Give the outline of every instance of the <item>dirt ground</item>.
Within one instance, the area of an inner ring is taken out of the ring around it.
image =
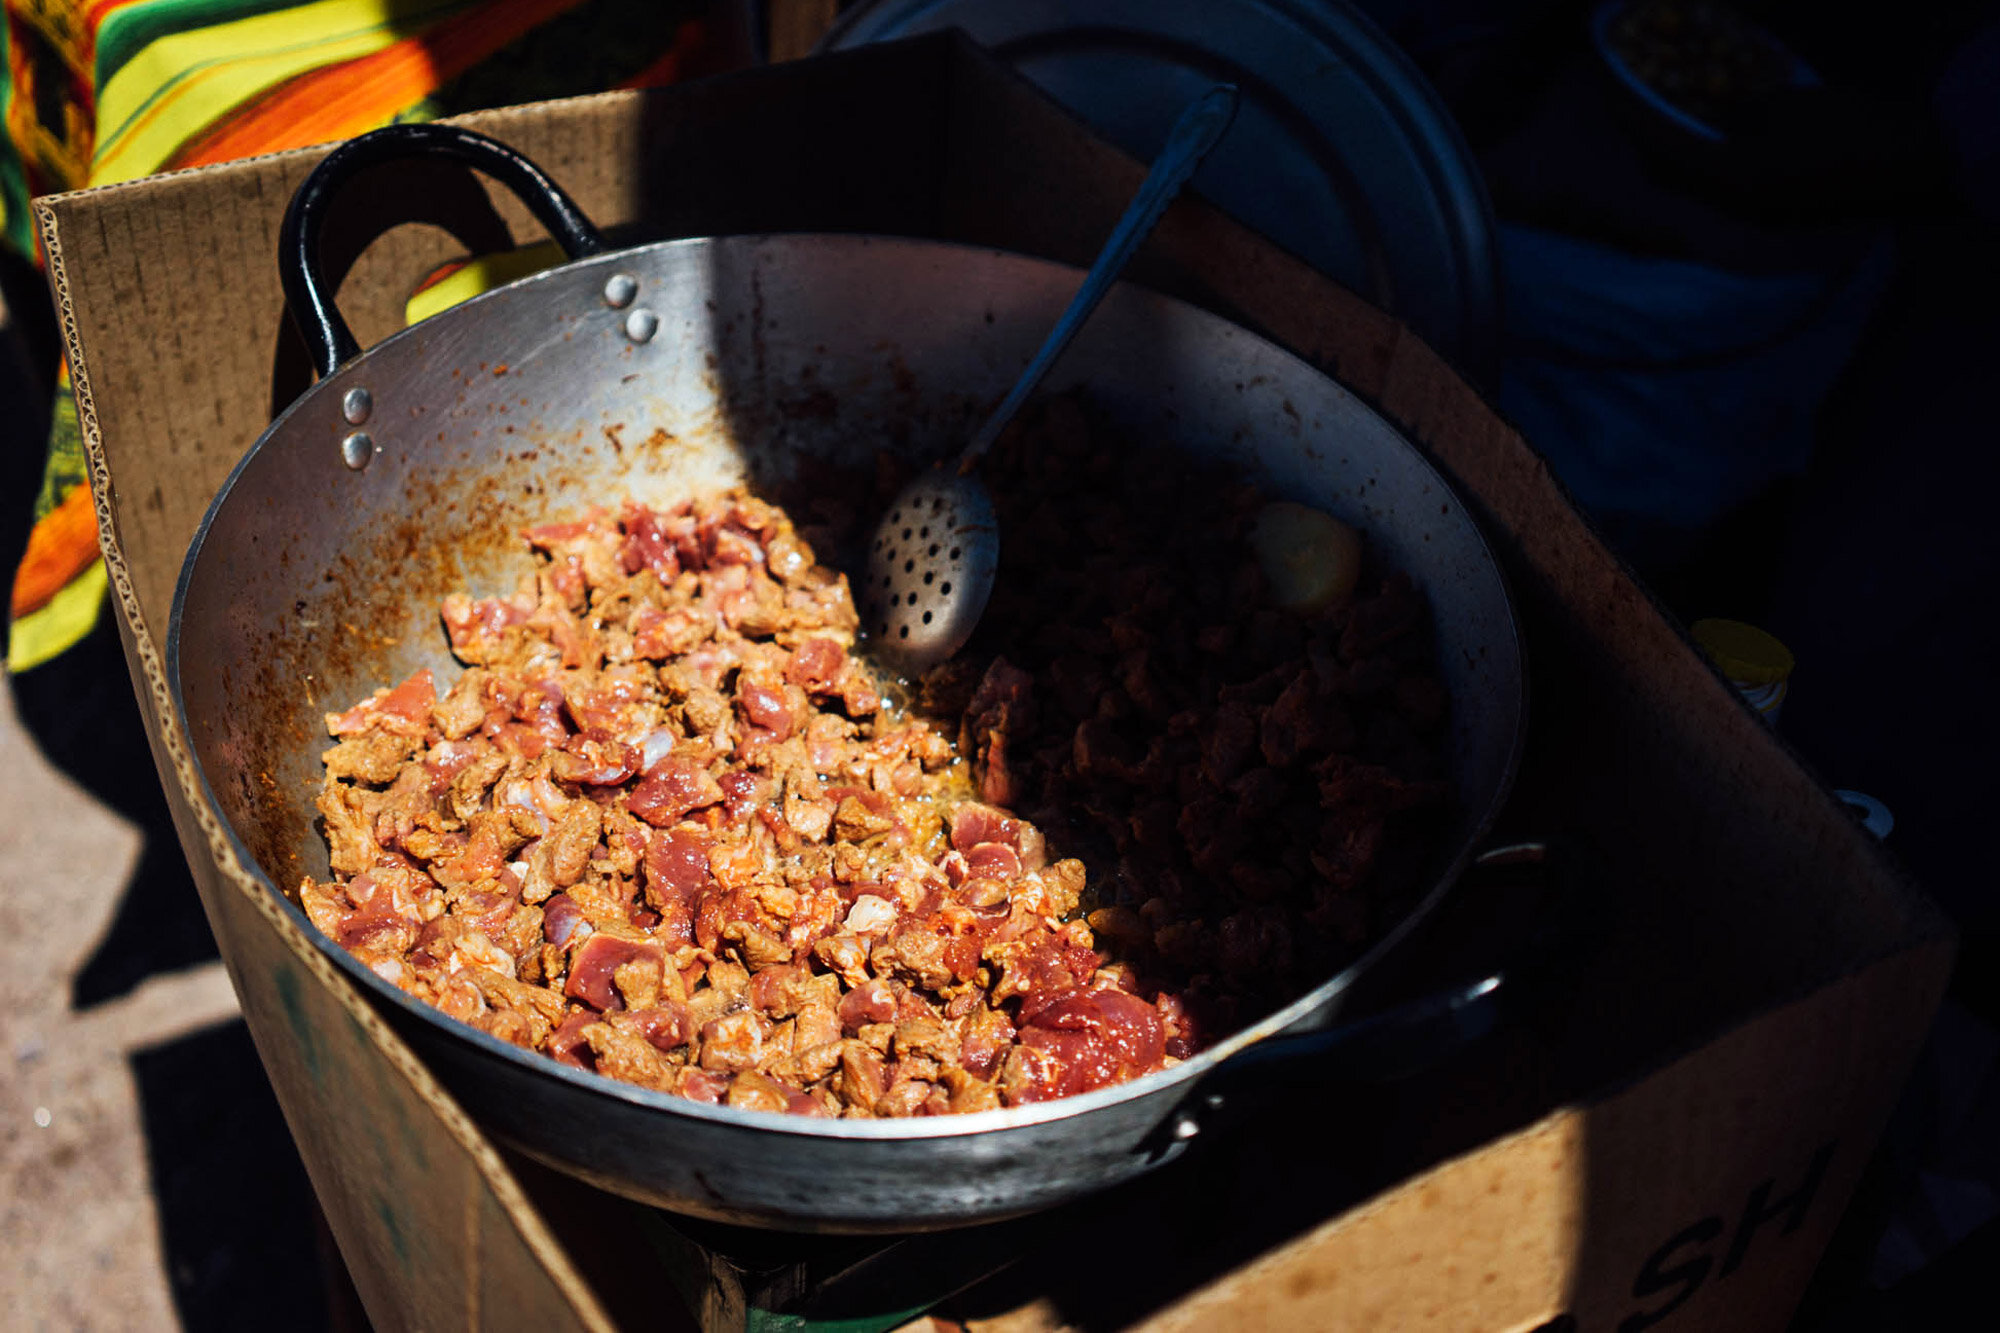
[[[0,1007],[0,1043],[8,1073],[0,1082],[0,1275],[14,1309],[8,1325],[22,1329],[133,1329],[169,1327],[175,1321],[163,1241],[153,1205],[155,1192],[144,1097],[147,1069],[177,1045],[214,1040],[236,1013],[235,999],[219,960],[211,959],[151,976],[125,993],[91,1004],[78,1004],[76,984],[105,937],[126,885],[143,858],[144,834],[50,765],[21,726],[9,693],[0,696],[0,857],[0,968],[7,999]]]
[[[0,678],[0,1326],[11,1330],[324,1329],[328,1307],[311,1190],[244,1026],[166,814],[115,636],[107,622],[78,652],[17,678]],[[32,389],[38,375],[0,302],[0,569],[14,568],[44,437],[46,400]],[[21,275],[8,272],[6,287],[19,296]]]

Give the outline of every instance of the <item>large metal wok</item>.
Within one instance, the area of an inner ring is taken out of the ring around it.
[[[211,802],[271,894],[379,1006],[482,1125],[539,1159],[620,1194],[709,1218],[792,1229],[898,1232],[1025,1214],[1110,1185],[1172,1159],[1204,1126],[1218,1091],[1335,1070],[1362,1030],[1343,1010],[1355,983],[1436,907],[1465,867],[1511,780],[1523,726],[1522,654],[1510,602],[1489,549],[1460,499],[1418,451],[1345,389],[1279,348],[1198,308],[1128,285],[1114,292],[1054,373],[1052,388],[1081,383],[1137,436],[1239,463],[1269,488],[1348,518],[1428,595],[1454,718],[1450,741],[1457,810],[1419,902],[1364,958],[1280,1011],[1175,1069],[1073,1099],[964,1117],[873,1121],[807,1119],[703,1105],[596,1077],[457,1024],[390,987],[314,931],[283,891],[327,869],[313,805],[326,741],[320,715],[424,666],[454,672],[436,610],[446,591],[507,592],[520,573],[517,530],[626,493],[654,505],[741,479],[777,487],[806,455],[865,459],[884,445],[922,456],[952,449],[977,411],[1003,392],[1080,279],[1076,270],[1018,255],[921,240],[840,234],[688,239],[614,252],[539,171],[490,140],[443,126],[400,126],[337,149],[303,187],[288,219],[282,259],[290,304],[323,375],[249,450],[209,509],[181,573],[168,640],[168,679]],[[465,303],[359,352],[325,296],[317,270],[318,220],[332,192],[362,165],[420,153],[477,165],[522,194],[573,261]],[[1452,1027],[1494,983],[1486,981],[1386,1022],[1431,1032]]]

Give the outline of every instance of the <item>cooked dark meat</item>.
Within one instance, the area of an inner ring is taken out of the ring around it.
[[[970,652],[912,687],[905,708],[854,654],[856,621],[845,578],[820,564],[780,509],[739,491],[657,512],[635,505],[525,532],[540,561],[512,597],[446,600],[443,623],[465,671],[440,697],[428,670],[326,720],[335,739],[321,800],[335,878],[300,885],[311,921],[390,983],[500,1038],[624,1081],[712,1103],[802,1114],[863,1116],[975,1111],[1071,1095],[1164,1068],[1327,975],[1364,943],[1382,909],[1378,854],[1400,820],[1437,804],[1443,695],[1430,671],[1424,604],[1394,575],[1307,620],[1270,610],[1240,542],[1255,496],[1214,476],[1129,459],[1061,399],[988,462],[1009,537],[999,590]]]
[[[1194,1030],[1219,1036],[1331,977],[1404,908],[1409,889],[1380,854],[1385,842],[1419,848],[1446,802],[1442,744],[1448,704],[1436,675],[1427,604],[1400,572],[1366,568],[1355,594],[1305,616],[1274,609],[1248,536],[1267,499],[1228,469],[1202,465],[1105,428],[1082,398],[1054,398],[1004,439],[983,465],[1004,534],[997,587],[972,643],[922,683],[918,694],[944,722],[962,715],[960,739],[978,786],[1040,828],[1056,854],[1081,858],[1092,872],[1085,905],[1101,951],[1138,971],[1146,994],[1176,996]]]

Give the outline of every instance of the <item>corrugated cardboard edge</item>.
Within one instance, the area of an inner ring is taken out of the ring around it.
[[[88,360],[80,344],[64,266],[59,219],[46,200],[35,201],[35,212],[69,365],[99,528],[99,537],[127,653],[147,689],[142,704],[153,733],[155,756],[170,767],[178,792],[227,883],[255,908],[303,967],[331,993],[376,1050],[434,1114],[502,1208],[507,1219],[573,1311],[578,1326],[596,1333],[615,1333],[614,1325],[489,1141],[407,1047],[264,892],[238,860],[226,834],[201,791],[187,742],[176,718],[159,650],[136,597],[129,569],[115,537],[110,478],[92,400]],[[467,1318],[477,1319],[477,1299],[472,1299]]]

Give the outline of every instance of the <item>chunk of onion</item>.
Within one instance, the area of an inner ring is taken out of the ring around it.
[[[884,931],[895,924],[898,914],[896,906],[885,899],[870,893],[857,896],[844,923],[848,929],[858,934],[866,934]]]
[[[1274,604],[1284,609],[1307,613],[1317,611],[1352,593],[1359,578],[1362,542],[1357,529],[1317,509],[1290,501],[1274,501],[1260,510],[1250,533],[1250,545],[1265,576]]]

